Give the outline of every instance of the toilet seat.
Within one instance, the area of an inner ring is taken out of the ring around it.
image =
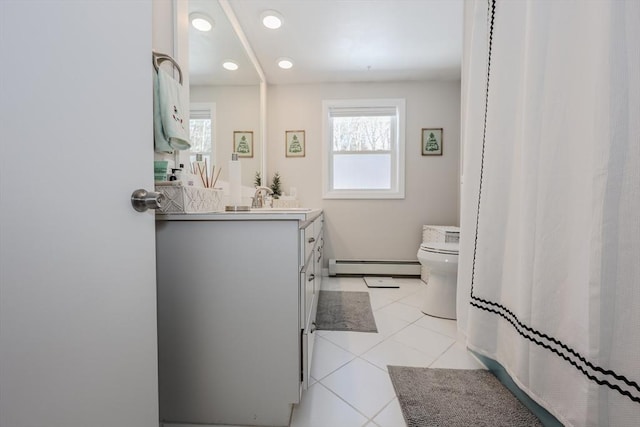
[[[432,253],[451,255],[458,255],[459,251],[458,252],[459,244],[457,243],[433,242],[425,242],[420,245],[420,250]]]

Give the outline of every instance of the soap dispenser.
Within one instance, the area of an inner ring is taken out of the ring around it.
[[[183,170],[179,168],[175,168],[173,169],[172,170],[172,179],[170,180],[180,181],[178,182],[182,181]]]

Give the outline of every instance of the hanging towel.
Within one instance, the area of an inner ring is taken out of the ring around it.
[[[186,150],[190,148],[190,144],[188,132],[188,116],[182,102],[182,85],[161,69],[154,76],[154,129],[155,151],[171,153],[175,150]]]

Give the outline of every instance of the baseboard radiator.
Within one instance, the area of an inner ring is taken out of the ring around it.
[[[349,260],[329,259],[329,276],[351,275],[354,276],[420,276],[421,272],[421,265],[417,260],[413,261],[399,260]]]

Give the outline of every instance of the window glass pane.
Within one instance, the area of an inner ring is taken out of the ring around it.
[[[211,119],[190,119],[190,131],[191,147],[190,151],[196,153],[208,153],[212,152],[211,129]]]
[[[366,190],[379,189],[390,189],[391,185],[390,154],[334,154],[333,159],[333,188],[337,190],[362,189]]]
[[[387,116],[345,116],[345,117],[332,117],[333,133],[333,152],[348,151],[375,151],[380,150],[389,151],[391,146],[391,117]]]

